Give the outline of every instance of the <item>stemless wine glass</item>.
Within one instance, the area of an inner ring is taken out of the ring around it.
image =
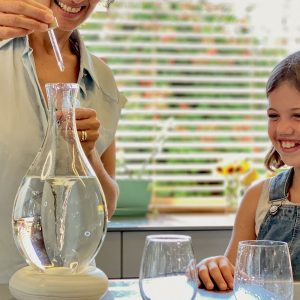
[[[235,269],[234,282],[234,293],[237,300],[248,300],[252,299],[267,300],[293,300],[293,278],[289,251],[287,243],[283,242],[266,240],[250,240],[239,242],[238,250]]]
[[[198,282],[195,260],[193,253],[190,236],[182,235],[148,235],[146,239],[140,270],[139,283],[141,294],[144,300],[155,300],[159,299],[170,300],[178,299],[183,300],[187,300],[194,299],[197,292]]]

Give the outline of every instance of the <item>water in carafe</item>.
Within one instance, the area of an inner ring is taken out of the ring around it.
[[[74,111],[74,104],[77,100],[78,84],[48,84],[46,88],[48,97],[49,111],[47,134],[41,149],[22,181],[15,200],[13,216],[14,237],[19,250],[29,264],[43,271],[52,268],[60,268],[73,272],[79,272],[85,269],[98,252],[105,236],[107,223],[107,214],[104,194],[100,184],[82,149],[77,135]]]

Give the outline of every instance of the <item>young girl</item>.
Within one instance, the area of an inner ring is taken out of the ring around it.
[[[234,265],[236,258],[238,243],[242,240],[276,240],[288,242],[291,257],[294,279],[300,279],[300,154],[300,51],[287,57],[276,66],[272,72],[266,87],[266,93],[268,100],[268,135],[272,143],[272,147],[265,160],[265,164],[268,169],[274,170],[286,165],[291,166],[291,168],[270,179],[264,180],[254,185],[245,193],[237,214],[231,239],[224,256],[218,256],[207,258],[198,263],[198,271],[201,287],[208,289],[217,288],[221,290],[232,289],[233,283]]]

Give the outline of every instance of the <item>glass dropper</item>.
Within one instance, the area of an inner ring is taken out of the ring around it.
[[[50,25],[48,31],[49,38],[53,49],[58,66],[61,72],[65,71],[64,70],[64,64],[60,50],[58,44],[54,31],[54,29],[58,27],[58,24],[56,19],[55,17],[53,21]]]

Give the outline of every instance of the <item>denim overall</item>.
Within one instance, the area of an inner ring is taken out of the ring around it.
[[[292,183],[294,170],[292,168],[279,174],[271,179],[270,183],[269,200],[271,207],[267,213],[261,226],[257,238],[259,240],[274,240],[287,242],[289,247],[293,271],[294,280],[300,280],[300,205],[284,204],[281,203],[287,199],[290,187]]]

